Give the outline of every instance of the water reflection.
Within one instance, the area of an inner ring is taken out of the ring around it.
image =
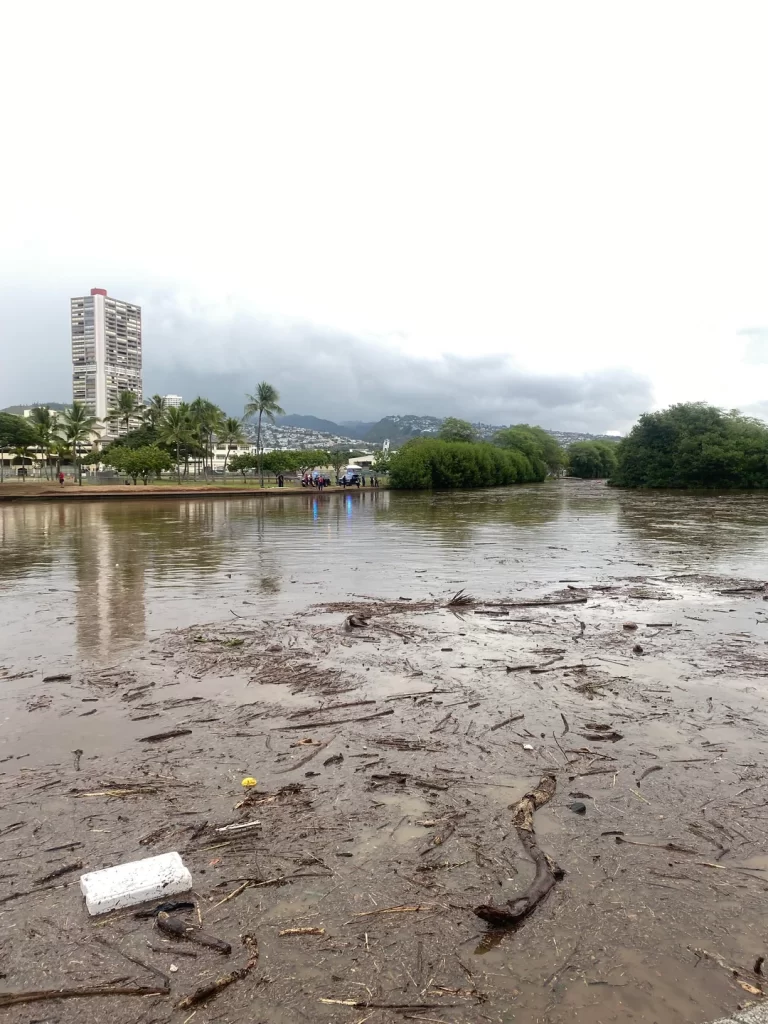
[[[381,491],[216,500],[135,500],[123,502],[63,502],[0,505],[0,616],[14,642],[11,655],[20,658],[61,651],[105,658],[169,628],[245,614],[276,618],[315,601],[339,599],[352,594],[376,594],[387,597],[440,595],[464,587],[477,594],[503,595],[514,589],[553,585],[562,579],[593,580],[642,572],[717,571],[764,577],[768,571],[768,499],[760,495],[641,494],[615,491],[598,485],[561,482],[481,492],[407,494]]]
[[[755,558],[764,563],[768,550],[768,496],[758,493],[717,494],[703,493],[642,492],[638,493],[617,492],[616,501],[620,526],[634,543],[642,544],[647,555],[663,550],[680,549],[697,560],[710,560],[719,553],[747,567]]]

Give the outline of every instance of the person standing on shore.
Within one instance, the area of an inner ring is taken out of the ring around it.
[[[64,486],[65,477],[64,472],[60,470],[58,478],[59,480],[60,486]]]

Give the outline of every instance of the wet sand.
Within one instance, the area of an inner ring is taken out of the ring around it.
[[[183,1021],[193,1013],[173,1006],[197,987],[248,960],[239,936],[256,935],[261,957],[253,971],[198,1009],[194,1021],[340,1022],[422,1020],[460,1022],[703,1022],[732,1013],[764,986],[751,967],[765,951],[768,803],[764,782],[768,595],[762,580],[684,572],[609,577],[588,572],[556,587],[515,585],[507,595],[473,592],[475,604],[447,608],[451,590],[413,600],[349,598],[283,616],[241,607],[226,620],[161,633],[106,661],[40,659],[38,666],[4,660],[0,892],[3,992],[79,985],[159,983],[135,958],[169,977],[170,995],[89,998],[18,1006],[6,1012],[12,1021]],[[175,849],[193,872],[195,909],[185,916],[233,945],[230,958],[189,943],[173,943],[133,909],[89,920],[77,884],[80,872]],[[566,874],[516,931],[494,933],[473,911],[480,904],[510,901],[529,885],[534,870],[512,827],[510,807],[548,774],[557,779],[555,797],[534,815],[538,843]],[[218,829],[252,820],[261,824],[234,836]],[[705,950],[742,971],[738,978],[696,950]],[[504,607],[503,599],[577,602]],[[260,780],[244,806],[243,776]],[[323,929],[323,934],[279,935],[292,927]],[[173,730],[190,731],[155,743],[146,737]],[[42,682],[58,669],[72,678]]]

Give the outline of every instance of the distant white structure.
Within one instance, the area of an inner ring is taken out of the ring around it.
[[[133,392],[139,405],[143,403],[142,370],[141,307],[109,297],[105,289],[93,288],[90,295],[71,299],[71,337],[73,380],[73,400],[85,403],[89,410],[99,421],[99,432],[106,438],[118,436],[119,425],[115,422],[107,422],[106,418],[115,405],[121,392]]]
[[[178,395],[169,394],[164,396],[164,399],[166,408],[175,407],[179,407],[183,402],[182,396]]]
[[[390,439],[385,439],[382,445],[382,453],[387,454],[390,449]]]

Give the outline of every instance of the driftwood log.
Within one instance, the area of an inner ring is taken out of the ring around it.
[[[554,776],[548,775],[541,778],[536,789],[524,796],[513,808],[513,821],[519,840],[535,864],[535,876],[529,887],[519,896],[509,901],[505,908],[489,904],[477,906],[473,912],[496,928],[514,928],[545,898],[565,872],[538,846],[533,823],[534,812],[549,801],[556,791],[556,780]]]

